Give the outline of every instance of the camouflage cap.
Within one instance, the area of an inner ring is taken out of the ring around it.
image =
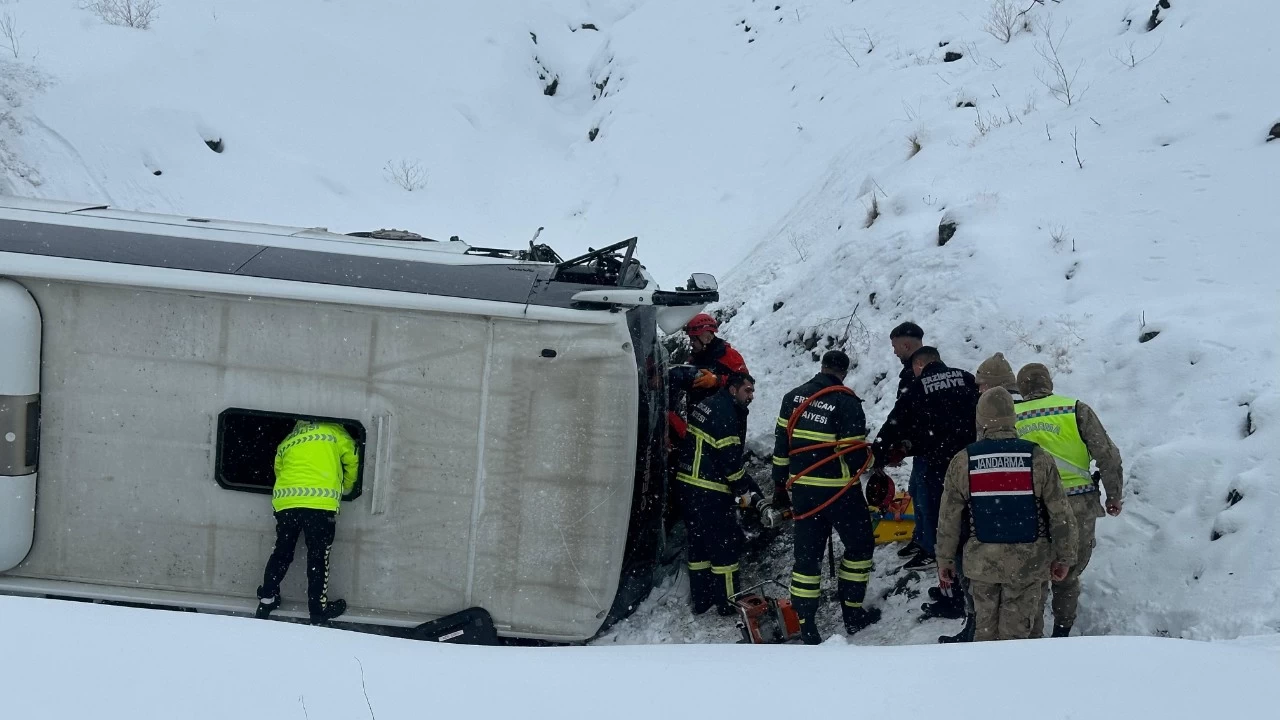
[[[1020,369],[1017,375],[1017,382],[1020,394],[1025,399],[1044,396],[1053,393],[1053,382],[1048,368],[1040,363],[1031,363]]]
[[[979,430],[1012,430],[1015,426],[1016,418],[1013,399],[1010,393],[1002,387],[996,387],[983,393],[979,400],[977,407],[977,426]]]
[[[984,386],[988,388],[1001,387],[1008,388],[1015,387],[1017,383],[1011,366],[1002,353],[999,352],[985,360],[979,365],[975,373],[975,379],[979,386]]]

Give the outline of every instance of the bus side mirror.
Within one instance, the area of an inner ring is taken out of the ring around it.
[[[687,283],[686,290],[695,291],[718,291],[718,283],[714,275],[706,273],[693,273],[690,277]]]

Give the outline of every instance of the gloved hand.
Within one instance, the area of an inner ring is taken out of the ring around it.
[[[718,377],[712,371],[705,369],[699,370],[692,383],[692,387],[699,390],[705,390],[715,388],[719,383]]]
[[[877,456],[876,467],[880,467],[891,466],[896,467],[902,464],[906,457],[907,450],[901,446],[897,446],[886,450],[882,450],[882,456]]]
[[[749,490],[736,498],[738,507],[744,509],[750,509],[754,507],[763,500],[762,496],[753,491]]]
[[[784,483],[775,483],[772,502],[772,505],[780,510],[786,510],[792,508],[792,503]]]

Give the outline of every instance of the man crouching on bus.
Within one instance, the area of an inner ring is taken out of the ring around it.
[[[722,616],[734,614],[731,598],[737,591],[735,583],[742,536],[737,520],[736,506],[751,504],[752,483],[745,475],[742,440],[750,404],[754,395],[754,379],[748,374],[732,374],[723,389],[693,405],[689,411],[689,421],[676,475],[680,489],[680,499],[688,532],[688,565],[694,614],[700,614],[715,606]]]
[[[276,525],[276,540],[265,570],[263,584],[257,590],[259,602],[255,616],[263,620],[281,604],[280,585],[291,564],[299,535],[304,535],[307,547],[307,570],[309,611],[312,624],[323,624],[345,612],[346,600],[327,601],[327,592],[330,552],[335,536],[336,520],[342,496],[352,490],[358,474],[359,460],[352,437],[340,424],[301,420],[277,448],[274,464],[275,479],[272,502]]]

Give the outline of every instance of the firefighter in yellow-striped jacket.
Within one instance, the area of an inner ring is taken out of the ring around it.
[[[280,605],[280,585],[292,561],[299,535],[305,535],[307,554],[308,602],[311,623],[322,624],[346,612],[346,600],[329,601],[327,597],[330,550],[335,537],[336,520],[342,496],[351,492],[358,475],[359,461],[352,436],[338,423],[299,420],[292,431],[278,446],[274,464],[275,480],[272,503],[276,524],[276,541],[264,572],[263,585],[258,588],[257,617],[265,619]]]
[[[742,532],[737,521],[736,507],[754,504],[751,499],[755,489],[745,474],[742,440],[744,434],[749,406],[754,396],[754,378],[744,373],[731,375],[723,388],[692,406],[688,413],[688,425],[680,455],[676,478],[688,534],[687,551],[693,614],[700,614],[715,606],[723,616],[736,612],[729,602],[738,589],[736,584],[742,541]]]
[[[790,587],[791,601],[801,620],[802,640],[807,644],[819,644],[822,639],[814,621],[819,604],[821,560],[833,526],[839,534],[845,549],[838,574],[838,586],[846,632],[852,635],[880,619],[880,609],[862,607],[873,562],[874,538],[868,508],[856,474],[866,461],[869,451],[864,448],[831,458],[843,449],[838,445],[809,450],[805,447],[842,442],[864,442],[867,431],[861,399],[843,383],[851,362],[847,354],[835,349],[824,354],[820,374],[784,395],[777,421],[773,467],[776,501],[786,496],[787,479],[794,477],[790,499],[796,519],[794,526],[794,564]],[[800,409],[790,432],[791,420]]]

